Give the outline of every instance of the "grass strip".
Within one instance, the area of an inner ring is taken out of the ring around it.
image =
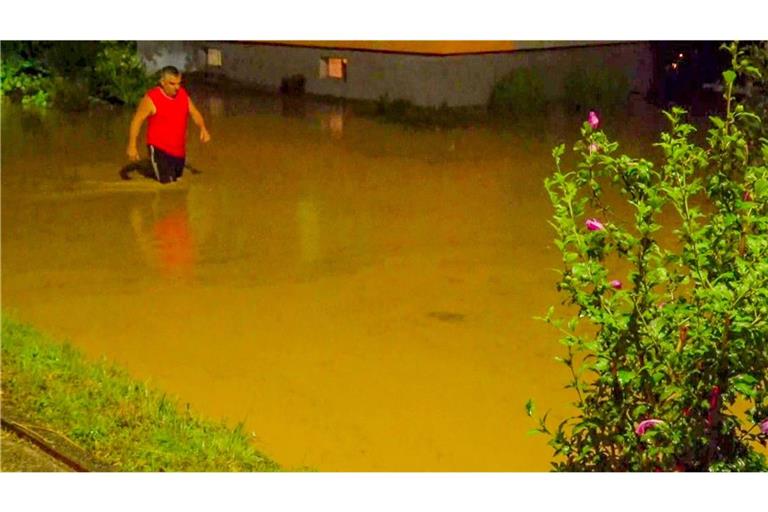
[[[240,472],[278,471],[281,467],[254,448],[240,424],[234,429],[202,419],[191,412],[188,404],[182,409],[176,400],[133,379],[123,370],[105,361],[89,362],[70,344],[56,342],[38,331],[2,314],[2,400],[27,421],[44,425],[68,438],[98,461],[116,471],[175,472]]]

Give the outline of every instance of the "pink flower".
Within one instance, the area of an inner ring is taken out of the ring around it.
[[[613,280],[609,283],[611,287],[617,290],[623,289],[622,288],[622,284],[620,280]]]
[[[588,115],[588,122],[590,125],[592,129],[596,129],[599,125],[599,119],[597,115],[594,111],[590,111]]]
[[[745,190],[743,194],[743,200],[746,201],[752,201],[752,197],[750,192],[748,191],[750,190]]]
[[[597,144],[593,143],[591,144],[590,144],[588,149],[590,154],[594,153],[598,151],[599,147]]]
[[[595,219],[587,219],[585,223],[586,226],[588,230],[593,231],[598,231],[603,230],[606,228],[604,226],[599,220]]]
[[[764,434],[768,434],[768,418],[765,418],[760,424],[760,431]]]
[[[650,419],[642,421],[638,424],[635,430],[635,434],[642,436],[649,429],[657,425],[665,423],[664,421],[657,419]]]

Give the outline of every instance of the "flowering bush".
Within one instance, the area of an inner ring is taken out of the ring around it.
[[[592,111],[581,129],[582,138],[573,148],[580,161],[572,171],[561,168],[564,145],[552,151],[558,170],[544,182],[555,210],[552,223],[564,262],[558,289],[566,294],[572,317],[556,317],[552,307],[544,320],[560,329],[566,353],[560,360],[568,368],[578,413],[551,429],[544,415],[536,430],[548,435],[555,454],[554,469],[569,471],[700,471],[767,470],[768,464],[758,445],[768,442],[768,166],[768,141],[747,128],[762,120],[732,96],[737,75],[764,81],[747,48],[729,44],[733,69],[724,73],[725,116],[710,118],[712,125],[702,146],[693,141],[696,129],[684,121],[685,112],[677,107],[666,113],[672,125],[656,145],[664,152],[661,164],[616,153],[619,146],[597,127],[607,124]],[[631,208],[613,208],[604,187],[614,187]],[[527,402],[528,414],[533,415],[533,401]]]

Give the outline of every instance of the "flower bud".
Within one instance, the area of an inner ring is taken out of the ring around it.
[[[590,111],[588,115],[588,122],[590,125],[592,129],[597,129],[599,125],[599,119],[597,115],[594,111]]]
[[[588,230],[593,231],[600,231],[605,229],[605,227],[599,220],[591,218],[586,220],[585,224]]]

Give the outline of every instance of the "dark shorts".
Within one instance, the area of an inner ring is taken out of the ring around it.
[[[175,181],[182,177],[185,162],[185,158],[181,158],[173,156],[151,145],[148,146],[150,161],[155,179],[162,183],[167,183]]]

